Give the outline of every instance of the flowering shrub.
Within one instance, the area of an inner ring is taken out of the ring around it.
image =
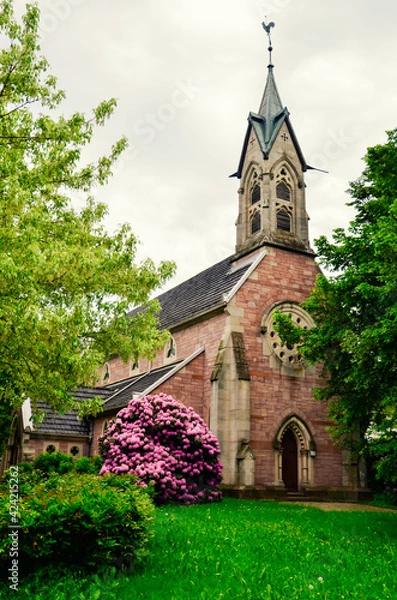
[[[155,500],[158,504],[170,502],[190,504],[220,500],[222,496],[218,490],[221,479],[222,466],[219,460],[220,448],[217,440],[203,420],[192,408],[188,408],[171,397],[164,394],[160,394],[132,400],[127,407],[120,411],[100,441],[100,450],[104,463],[100,473],[133,474],[139,478],[143,486],[154,486]]]

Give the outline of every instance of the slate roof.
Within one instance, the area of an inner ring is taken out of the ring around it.
[[[232,257],[228,257],[161,295],[156,298],[160,303],[161,309],[159,316],[161,327],[165,329],[171,329],[177,325],[224,305],[224,296],[228,294],[238,282],[250,266],[246,265],[236,270],[232,268]],[[134,316],[141,308],[131,311],[130,316]]]
[[[203,349],[203,347],[187,358],[142,374],[136,375],[124,380],[112,383],[105,387],[92,388],[84,387],[79,389],[74,393],[74,397],[79,400],[93,398],[98,396],[104,399],[104,411],[115,410],[125,407],[132,398],[143,394],[169,375],[195,358]],[[43,402],[39,400],[38,409],[46,414],[35,430],[36,433],[59,435],[90,436],[90,422],[88,418],[78,419],[77,409],[61,414],[55,412]]]
[[[45,416],[39,425],[35,428],[35,432],[40,433],[64,435],[90,436],[90,423],[87,418],[79,419],[77,409],[70,412],[66,412],[62,414],[55,412],[47,405],[42,401],[38,401],[38,409],[44,412]],[[105,388],[94,388],[82,387],[74,393],[74,397],[79,400],[90,399],[98,396],[105,399],[113,393]]]
[[[124,380],[111,384],[106,388],[111,394],[105,402],[105,410],[120,408],[126,406],[131,399],[136,395],[140,395],[167,375],[174,369],[184,361],[178,361],[178,362],[167,365],[146,373],[134,376]]]

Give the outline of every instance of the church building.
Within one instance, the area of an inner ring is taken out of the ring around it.
[[[305,195],[305,172],[309,169],[294,131],[287,108],[281,102],[270,58],[265,88],[258,112],[249,112],[247,129],[235,177],[238,181],[238,214],[236,224],[236,244],[234,254],[159,296],[161,327],[169,330],[172,338],[151,363],[145,359],[125,364],[120,358],[114,358],[104,365],[101,388],[79,390],[80,397],[99,395],[104,398],[104,411],[97,418],[78,420],[77,413],[57,415],[48,410],[44,420],[35,430],[30,422],[29,406],[24,405],[20,423],[22,439],[19,460],[31,460],[41,452],[59,450],[79,456],[98,454],[98,440],[111,420],[132,398],[163,392],[191,407],[203,417],[219,440],[223,467],[223,487],[227,493],[240,497],[279,497],[289,493],[328,498],[356,499],[365,493],[365,474],[360,465],[352,464],[347,453],[333,444],[328,431],[327,405],[314,400],[312,388],[324,385],[319,376],[322,368],[310,366],[301,357],[298,347],[283,345],[274,326],[274,311],[289,314],[297,325],[309,329],[314,323],[300,305],[311,293],[319,270],[309,240]],[[11,439],[9,453],[14,448]]]

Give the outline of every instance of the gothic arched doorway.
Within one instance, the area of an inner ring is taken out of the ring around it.
[[[314,440],[306,424],[297,415],[291,415],[284,420],[279,429],[273,443],[275,462],[275,484],[284,488],[288,491],[298,491],[307,486],[314,484],[314,464],[313,460],[316,455]]]
[[[282,479],[287,491],[298,491],[298,450],[296,438],[292,430],[288,429],[285,433],[282,439]]]

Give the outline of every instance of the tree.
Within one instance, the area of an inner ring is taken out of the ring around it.
[[[301,343],[301,353],[312,363],[322,363],[325,385],[315,391],[317,399],[328,402],[330,416],[333,420],[332,432],[335,438],[346,443],[354,452],[362,452],[368,447],[378,447],[378,455],[387,453],[396,467],[397,461],[397,213],[397,129],[389,132],[386,144],[369,148],[365,157],[365,169],[358,180],[350,184],[349,190],[352,200],[349,204],[355,208],[355,216],[347,231],[336,229],[331,243],[324,236],[316,241],[320,260],[330,273],[330,277],[319,275],[313,293],[303,305],[315,320],[315,327],[308,331],[297,331],[281,314],[278,318],[280,330],[284,338]]]
[[[70,410],[75,404],[72,393],[79,385],[96,383],[99,368],[107,358],[117,354],[125,360],[140,355],[151,357],[166,342],[167,334],[157,330],[157,303],[149,301],[151,293],[168,279],[175,269],[172,263],[164,262],[157,267],[150,260],[135,265],[137,241],[127,224],[113,234],[106,232],[103,222],[107,209],[105,205],[94,201],[91,194],[95,186],[105,184],[110,176],[112,165],[127,146],[126,138],[121,139],[112,146],[108,155],[91,164],[82,164],[82,151],[91,141],[96,128],[104,125],[117,105],[114,99],[100,103],[89,118],[78,112],[67,118],[58,114],[65,93],[57,89],[56,79],[50,74],[47,60],[41,56],[38,37],[39,11],[36,5],[27,5],[21,25],[15,20],[12,0],[2,0],[0,4],[0,32],[9,45],[0,51],[0,404],[0,418],[4,419],[12,406],[18,407],[28,396],[35,405],[40,398],[57,411]],[[86,196],[85,206],[79,210],[73,207],[69,196],[77,190]],[[132,318],[128,317],[131,306],[146,305],[146,309]]]
[[[104,462],[100,474],[129,474],[136,475],[144,486],[154,485],[155,501],[160,504],[170,502],[189,504],[216,501],[222,498],[218,490],[221,479],[222,466],[219,460],[220,450],[219,443],[200,416],[192,409],[185,406],[166,394],[160,394],[131,400],[128,406],[119,412],[100,441],[100,452]]]

